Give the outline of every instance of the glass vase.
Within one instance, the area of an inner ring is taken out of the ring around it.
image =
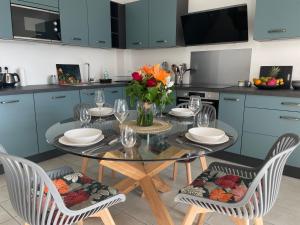
[[[153,110],[153,104],[146,102],[138,102],[137,107],[137,125],[140,126],[146,127],[148,126],[152,126],[153,124],[153,119],[154,115]]]

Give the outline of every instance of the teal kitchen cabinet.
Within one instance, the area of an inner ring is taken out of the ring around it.
[[[139,49],[148,48],[149,46],[149,1],[147,0],[140,0],[130,3],[126,4],[125,8],[126,14],[126,47],[132,49]]]
[[[7,39],[11,39],[13,38],[12,29],[11,13],[10,6],[10,0],[1,0],[0,3],[0,38]]]
[[[111,39],[111,27],[110,4],[110,0],[87,0],[88,23],[89,33],[89,46],[93,47],[102,48],[111,48],[112,44]]]
[[[149,33],[150,37],[149,41],[150,45],[150,48],[169,47],[175,47],[180,45],[184,45],[183,34],[182,32],[181,19],[180,17],[188,13],[188,5],[186,0],[163,0],[165,1],[157,0],[149,0]]]
[[[228,124],[234,128],[237,132],[239,137],[235,145],[229,148],[227,151],[238,154],[240,154],[241,148],[241,144],[243,128],[244,114],[245,95],[239,94],[233,94],[221,93],[220,96],[219,109],[219,113],[218,115],[220,120]]]
[[[40,153],[48,151],[53,149],[53,147],[47,143],[45,136],[47,129],[54,124],[63,120],[73,117],[73,110],[74,106],[80,103],[79,91],[59,91],[61,92],[56,92],[38,93],[34,94],[36,115],[37,128],[39,149]]]
[[[300,15],[299,13],[300,9],[300,0],[284,0],[286,1],[278,0],[256,0],[256,10],[254,30],[254,40],[267,40],[287,38],[291,38],[300,37],[300,29],[299,25]]]
[[[60,0],[11,0],[11,3],[13,3],[25,6],[34,7],[43,9],[47,10],[58,11],[59,4],[58,1]]]
[[[80,97],[81,103],[83,103],[91,105],[95,105],[95,93],[96,89],[83,89],[81,90],[80,91]]]
[[[84,46],[88,46],[89,39],[88,30],[89,32],[88,25],[88,21],[87,6],[86,1],[80,0],[60,0],[59,3],[60,14],[61,26],[61,31],[62,41],[67,44],[73,45]]]
[[[3,145],[9,154],[25,157],[33,155],[38,153],[38,149],[35,118],[34,103],[33,94],[21,94],[23,95],[18,95],[0,96],[0,113],[2,118],[0,121],[0,144]]]
[[[122,87],[113,87],[109,88],[104,88],[105,100],[106,103],[112,106],[114,106],[114,103],[116,99],[123,99],[124,97],[124,88]]]

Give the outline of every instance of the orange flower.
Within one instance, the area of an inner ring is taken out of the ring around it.
[[[141,69],[143,71],[147,74],[153,75],[154,73],[154,67],[149,67],[148,65],[144,65]]]
[[[59,193],[63,195],[64,194],[68,193],[69,191],[69,187],[68,185],[64,180],[60,179],[57,179],[53,180],[53,182]],[[44,192],[47,193],[48,193],[48,187],[45,187],[45,188]]]
[[[153,73],[154,78],[158,80],[159,81],[161,81],[165,86],[167,82],[167,79],[170,75],[171,74],[165,71],[166,70],[161,69],[159,64],[158,64],[153,67],[154,71],[154,75]]]
[[[226,193],[224,190],[220,189],[216,189],[214,190],[210,193],[210,197],[209,198],[213,200],[223,202],[227,202],[231,199],[233,195],[229,193]]]

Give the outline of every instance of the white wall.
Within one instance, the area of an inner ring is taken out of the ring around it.
[[[94,77],[99,78],[103,71],[103,69],[107,69],[112,76],[117,75],[128,75],[131,71],[135,70],[144,64],[150,64],[159,63],[165,60],[171,64],[175,63],[178,64],[183,62],[190,63],[190,55],[191,51],[200,51],[230,49],[243,48],[253,48],[250,77],[257,76],[261,65],[294,65],[294,79],[300,79],[300,39],[264,42],[258,42],[253,40],[253,22],[255,11],[255,0],[189,0],[189,11],[192,12],[244,3],[248,3],[249,17],[249,25],[250,39],[248,43],[227,44],[209,45],[181,48],[145,50],[117,50],[113,49],[107,50],[78,47],[54,45],[17,41],[0,41],[0,66],[8,66],[13,71],[20,67],[24,67],[29,84],[46,84],[48,75],[56,73],[55,64],[60,63],[80,64],[82,68],[83,74],[85,74],[84,69],[82,66],[85,62],[91,63],[91,70]],[[117,0],[120,2],[129,2],[134,0]],[[188,82],[188,76],[184,82]]]
[[[178,64],[183,62],[190,63],[190,55],[191,51],[199,51],[216,50],[229,49],[248,48],[252,48],[252,55],[251,70],[249,75],[250,79],[259,74],[260,66],[265,65],[294,65],[294,70],[293,75],[295,79],[300,79],[300,39],[263,42],[258,42],[253,40],[253,25],[255,13],[255,0],[189,0],[189,12],[193,12],[198,11],[246,3],[248,6],[249,28],[249,42],[245,43],[208,45],[182,48],[165,49],[145,50],[127,50],[126,55],[127,62],[125,64],[125,71],[133,70],[146,63],[150,64],[159,63],[165,60],[171,64],[175,63]],[[185,84],[189,81],[188,77],[185,78]]]

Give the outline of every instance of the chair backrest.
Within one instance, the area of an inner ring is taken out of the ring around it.
[[[212,105],[205,103],[204,104],[203,102],[202,107],[200,112],[208,114],[210,122],[213,121],[215,121],[217,116],[216,113],[216,108]],[[188,103],[186,102],[187,103],[182,103],[176,106],[179,108],[188,108]]]
[[[299,136],[294,134],[286,134],[278,138],[278,139],[275,143],[270,150],[268,155],[265,161],[262,166],[258,170],[257,175],[250,186],[246,195],[244,199],[247,203],[243,211],[251,214],[247,217],[261,217],[270,211],[274,204],[277,198],[283,173],[284,167],[288,158],[292,153],[299,145],[300,141]]]
[[[36,164],[25,159],[14,156],[8,155],[3,147],[0,145],[0,159],[3,165],[10,199],[13,207],[19,216],[28,223],[34,225],[55,224],[62,219],[61,218],[64,212],[68,211],[59,193],[51,180],[42,168]],[[66,218],[70,221],[75,218]]]

